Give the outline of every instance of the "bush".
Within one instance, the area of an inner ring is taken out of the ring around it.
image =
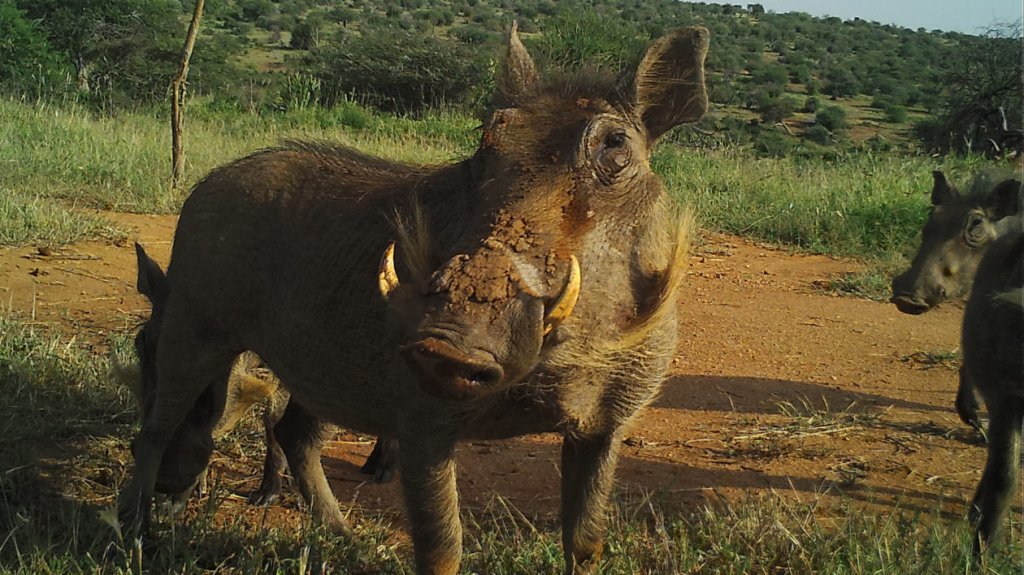
[[[841,107],[829,105],[831,106],[825,106],[816,112],[815,116],[815,120],[817,124],[825,128],[834,134],[838,132],[844,131],[849,127],[845,112]]]
[[[566,12],[545,22],[542,28],[544,33],[537,43],[535,54],[548,65],[571,70],[587,68],[605,68],[617,72],[639,58],[646,46],[650,37],[634,23],[606,17],[589,10],[578,12]]]
[[[821,145],[829,145],[833,143],[833,138],[831,132],[823,126],[819,124],[811,127],[804,132],[803,138],[814,143]]]
[[[906,121],[907,115],[907,110],[902,106],[895,104],[889,104],[884,109],[885,120],[890,123],[902,123]]]
[[[793,145],[791,139],[784,134],[774,129],[762,129],[754,138],[753,145],[753,149],[756,154],[761,157],[782,158],[786,156],[792,149]]]
[[[783,96],[779,97],[764,97],[759,104],[759,108],[764,122],[772,124],[779,122],[791,116],[797,108],[796,102],[790,97]]]
[[[38,97],[60,83],[67,69],[63,58],[51,49],[43,32],[16,7],[11,0],[0,0],[0,84],[9,90]]]
[[[447,105],[470,107],[478,103],[488,93],[491,82],[485,54],[462,43],[427,33],[386,26],[378,28],[365,28],[360,35],[345,36],[339,45],[315,50],[311,56],[313,73],[320,79],[321,105],[333,106],[351,95],[384,111],[418,113],[426,108]]]

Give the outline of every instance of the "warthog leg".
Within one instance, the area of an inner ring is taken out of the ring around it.
[[[361,473],[373,476],[375,483],[386,483],[391,481],[394,477],[394,473],[398,464],[398,444],[396,440],[383,437],[379,437],[371,453],[360,470]]]
[[[265,457],[260,487],[249,496],[249,502],[256,505],[269,505],[278,499],[282,485],[282,473],[284,469],[286,458],[281,446],[274,433],[274,428],[282,418],[288,403],[287,395],[276,394],[272,397],[270,406],[264,411],[263,418],[266,445],[267,449]]]
[[[972,503],[968,516],[971,523],[977,526],[974,549],[976,555],[980,554],[982,545],[990,543],[996,533],[1017,483],[1018,471],[1021,464],[1021,435],[1024,422],[1024,399],[1001,395],[990,401],[986,396],[986,404],[989,410],[988,455],[985,469]]]
[[[453,440],[444,440],[436,437],[408,439],[403,436],[399,443],[402,471],[400,476],[412,533],[418,575],[456,575],[461,558],[462,544],[462,532],[459,515]]]
[[[237,351],[225,349],[224,338],[200,335],[200,329],[190,323],[166,321],[159,340],[155,395],[152,406],[132,447],[135,463],[131,479],[120,492],[118,504],[119,516],[124,527],[130,533],[142,535],[148,530],[151,502],[159,478],[169,483],[169,493],[176,494],[186,490],[190,492],[207,466],[213,448],[212,429],[224,404],[227,383]],[[212,407],[217,413],[209,414],[209,428],[183,438],[177,438],[175,448],[185,444],[190,447],[172,462],[177,466],[166,471],[167,477],[161,477],[161,463],[175,433],[205,390],[213,394]]]
[[[612,435],[583,438],[566,435],[563,442],[562,452],[561,513],[563,545],[566,563],[565,574],[570,575],[588,574],[596,572],[602,554],[607,513],[606,507],[613,481],[619,441]]]
[[[273,433],[280,445],[301,495],[309,506],[314,517],[330,527],[335,532],[351,536],[351,532],[340,510],[323,470],[321,462],[322,436],[323,425],[318,418],[293,400],[289,400],[280,421],[273,427]]]
[[[977,412],[979,407],[973,389],[969,376],[962,367],[959,373],[959,383],[955,403],[956,410],[962,422],[975,428],[982,431],[982,424]]]

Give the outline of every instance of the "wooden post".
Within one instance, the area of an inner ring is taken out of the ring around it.
[[[190,58],[193,50],[201,19],[205,0],[195,0],[196,2],[192,18],[189,26],[178,72],[172,82],[171,120],[172,142],[172,187],[177,188],[183,175],[184,167],[184,155],[182,137],[182,110]]]

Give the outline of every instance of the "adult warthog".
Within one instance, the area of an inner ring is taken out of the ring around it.
[[[986,466],[969,511],[969,518],[977,528],[974,550],[977,555],[996,533],[1017,485],[1021,458],[1021,436],[1024,423],[1024,236],[1019,215],[1015,229],[994,242],[980,263],[970,296],[965,309],[962,336],[963,359],[962,380],[970,382],[982,395],[989,412],[988,453]]]
[[[563,434],[561,512],[567,574],[595,570],[602,550],[606,507],[624,427],[657,392],[676,348],[677,286],[685,266],[688,228],[648,164],[656,140],[676,125],[700,119],[708,107],[702,67],[710,36],[704,28],[685,28],[655,40],[632,75],[617,80],[543,80],[513,29],[493,105],[474,156],[442,168],[401,165],[337,147],[301,144],[260,152],[216,170],[199,183],[183,206],[167,274],[167,298],[158,314],[154,396],[134,445],[135,470],[121,493],[120,510],[128,526],[145,529],[154,491],[182,489],[206,466],[198,457],[193,472],[161,477],[161,462],[186,441],[205,449],[206,431],[188,414],[201,404],[214,418],[223,404],[225,383],[235,357],[246,349],[257,353],[279,377],[293,397],[284,416],[314,427],[322,420],[398,440],[401,478],[419,573],[455,573],[460,563],[462,537],[455,480],[454,444],[463,438],[502,438],[540,431]],[[332,497],[325,484],[314,496]]]
[[[1019,221],[1021,210],[1021,182],[1014,178],[1002,178],[997,183],[987,174],[979,174],[969,193],[961,194],[956,187],[949,183],[942,172],[936,170],[933,174],[932,208],[922,233],[921,244],[908,269],[892,281],[892,301],[901,312],[915,315],[923,313],[948,299],[968,294],[978,266],[987,249],[1000,237],[1008,233]],[[966,423],[980,429],[981,425],[977,413],[977,404],[970,383],[962,374],[955,404],[960,418]]]

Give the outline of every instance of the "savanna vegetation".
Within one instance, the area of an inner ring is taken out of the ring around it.
[[[187,0],[0,0],[0,245],[47,245],[126,237],[101,211],[174,213],[192,184],[214,166],[286,138],[324,139],[410,162],[444,162],[473,151],[504,31],[515,17],[528,47],[537,59],[574,70],[617,70],[638,56],[649,39],[674,26],[701,24],[713,33],[707,65],[713,111],[698,125],[675,130],[658,149],[652,162],[678,200],[694,207],[703,226],[811,251],[864,259],[868,272],[836,280],[837,288],[884,298],[892,271],[904,265],[927,213],[930,171],[941,168],[953,181],[965,182],[981,169],[1006,169],[1006,158],[1021,146],[1021,23],[996,23],[979,35],[907,29],[865,21],[765,12],[762,7],[633,0],[550,1],[450,0],[230,0],[209,3],[193,59],[186,113],[187,185],[172,188],[165,104],[193,3]],[[110,510],[115,488],[124,478],[135,409],[126,391],[109,380],[106,347],[127,354],[125,333],[99,346],[36,329],[0,313],[0,390],[5,406],[0,435],[0,573],[410,572],[408,549],[394,538],[390,518],[356,517],[360,537],[355,543],[332,538],[314,525],[254,526],[215,518],[218,490],[188,510],[187,527],[164,517],[158,527],[170,544],[151,555],[118,538]],[[661,509],[657,494],[623,494],[615,510],[605,573],[760,572],[876,573],[881,572],[964,573],[969,567],[970,535],[965,525],[934,517],[847,514],[821,522],[812,506],[780,500],[752,501],[676,514]],[[562,565],[557,531],[500,506],[469,522],[466,569],[481,573],[556,573]],[[225,448],[253,461],[260,438],[253,425],[231,436]],[[992,555],[986,568],[995,573],[1020,571],[1020,554],[1004,546]],[[40,464],[38,450],[57,441],[66,446],[49,466]],[[1019,524],[1008,530],[1020,542]]]

